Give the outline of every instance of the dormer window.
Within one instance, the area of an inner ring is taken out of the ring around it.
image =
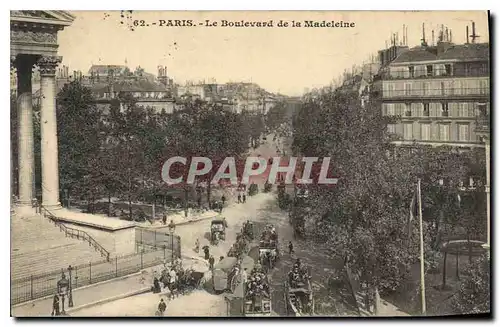
[[[433,76],[433,67],[432,65],[428,65],[426,66],[427,76]]]
[[[452,68],[451,64],[445,64],[445,72],[446,76],[451,76]]]
[[[414,66],[409,66],[408,68],[409,70],[409,74],[412,79],[414,76]]]

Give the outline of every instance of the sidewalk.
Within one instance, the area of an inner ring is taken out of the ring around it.
[[[167,224],[173,221],[176,226],[184,225],[201,221],[209,219],[213,219],[219,215],[220,213],[210,210],[198,215],[187,216],[189,217],[185,218],[184,213],[180,214],[172,215],[168,216]],[[148,222],[137,222],[134,224],[138,227],[147,228],[165,228],[166,226],[161,221],[157,220],[152,224]]]
[[[149,291],[151,287],[151,274],[146,271],[95,284],[73,290],[73,296],[74,308],[67,308],[67,298],[65,298],[65,309],[69,315],[71,311],[79,309],[90,304],[98,302],[111,298],[123,295],[124,293],[132,295],[134,293],[138,294],[144,292]],[[18,317],[44,317],[51,316],[53,296],[39,299],[11,307],[11,316]]]
[[[71,315],[71,313],[82,309],[136,295],[149,292],[151,288],[154,275],[159,273],[163,265],[147,268],[137,273],[90,285],[73,290],[73,294],[74,308],[67,308],[67,298],[65,298],[65,309],[67,314]],[[49,296],[17,305],[11,307],[11,316],[18,317],[46,317],[51,316],[53,296]],[[187,268],[191,267],[202,271],[209,270],[207,261],[194,256],[183,256],[183,266]]]

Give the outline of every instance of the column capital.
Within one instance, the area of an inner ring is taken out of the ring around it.
[[[40,75],[43,76],[55,76],[57,66],[61,63],[63,57],[59,56],[42,56],[37,62],[38,65],[40,69]]]

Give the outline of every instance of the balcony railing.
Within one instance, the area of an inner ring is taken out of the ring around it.
[[[413,79],[428,79],[433,78],[454,77],[481,77],[490,76],[490,72],[489,68],[480,68],[476,69],[471,69],[467,70],[463,69],[434,69],[431,71],[417,71],[411,72],[407,69],[398,71],[385,72],[380,75],[379,78],[385,80]]]
[[[455,97],[468,97],[485,96],[489,96],[490,92],[489,88],[482,87],[484,88],[451,88],[429,89],[422,89],[400,90],[383,90],[383,98],[419,98],[424,97],[428,98]]]

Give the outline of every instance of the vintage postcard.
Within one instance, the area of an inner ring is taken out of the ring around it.
[[[17,10],[10,12],[11,98],[11,315],[17,317],[408,317],[460,315],[490,316],[490,72],[489,13],[485,11],[109,11]]]

